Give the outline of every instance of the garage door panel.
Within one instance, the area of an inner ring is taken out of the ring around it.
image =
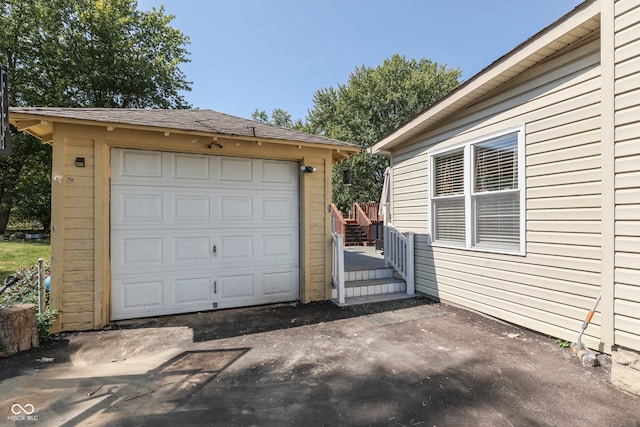
[[[134,150],[123,150],[119,160],[121,161],[115,163],[112,168],[112,174],[118,177],[129,177],[162,178],[162,153],[158,152]]]
[[[172,153],[174,154],[168,154],[171,158],[172,169],[171,174],[172,178],[179,180],[186,180],[209,181],[211,178],[209,160],[207,157],[199,155],[193,155]]]
[[[148,192],[131,192],[121,193],[112,201],[115,205],[113,211],[117,216],[114,220],[124,223],[129,222],[143,222],[150,221],[157,222],[163,220],[163,196],[160,194],[150,194]]]
[[[293,184],[293,177],[296,175],[291,173],[291,168],[296,166],[286,162],[282,162],[263,160],[261,163],[261,181],[267,183]]]
[[[220,308],[236,307],[240,306],[262,304],[273,302],[279,302],[292,301],[298,299],[298,279],[299,270],[296,268],[270,268],[263,272],[250,274],[236,273],[221,274],[219,277],[220,295]]]
[[[219,177],[220,181],[247,182],[253,182],[253,163],[251,159],[231,158],[220,158]]]
[[[297,229],[286,230],[278,229],[277,232],[261,230],[249,230],[241,230],[226,232],[213,241],[217,249],[217,255],[212,259],[214,263],[220,264],[219,268],[225,268],[235,262],[246,262],[249,258],[253,265],[264,264],[268,265],[277,263],[289,265],[297,265],[297,260],[299,241]],[[247,231],[252,233],[247,235]]]
[[[251,261],[254,257],[254,235],[235,235],[233,236],[222,236],[220,239],[220,255],[221,259],[218,261],[225,263],[243,261]]]
[[[181,228],[190,226],[202,228],[203,224],[208,227],[215,219],[212,214],[216,209],[216,197],[192,191],[188,188],[176,187],[173,190],[177,195],[154,193],[150,193],[149,188],[142,186],[132,187],[128,186],[118,185],[112,187],[112,229],[118,230],[133,226],[137,229],[146,229],[163,227],[167,228],[175,227],[177,222]]]
[[[166,274],[148,275],[130,275],[125,278],[113,278],[112,283],[113,288],[112,295],[112,313],[111,318],[115,320],[163,315],[213,309],[216,297],[213,291],[214,280],[211,276],[184,273],[181,277],[170,276]]]
[[[294,218],[294,209],[293,211],[294,201],[291,197],[271,197],[273,198],[261,197],[262,213],[262,218],[266,221],[292,221]]]
[[[194,221],[209,222],[212,220],[211,213],[211,198],[205,195],[180,195],[172,197],[173,211],[173,221]]]
[[[297,163],[291,162],[173,153],[159,153],[112,149],[111,218],[112,320],[230,307],[296,300],[299,296],[299,200]]]
[[[183,237],[176,237],[173,239],[174,253],[174,259],[176,264],[200,264],[210,262],[210,260],[212,249],[211,239],[207,236],[202,237],[194,236],[187,236]]]
[[[213,301],[213,295],[211,283],[211,277],[193,277],[176,279],[174,283],[175,295],[175,303],[178,305],[189,305],[206,303],[208,308],[211,308],[211,304],[208,304]]]
[[[221,297],[224,305],[225,301],[241,299],[254,299],[254,276],[251,274],[229,274],[220,276],[220,285]]]
[[[112,299],[111,303],[118,313],[134,312],[139,313],[162,309],[165,305],[164,290],[164,281],[160,278],[155,279],[139,277],[137,278],[133,277],[126,280],[114,280],[113,286],[118,292],[112,292]]]
[[[253,205],[253,197],[247,196],[242,197],[230,195],[220,196],[220,204],[219,202],[220,209],[219,220],[225,222],[237,222],[241,221],[248,222],[253,222],[254,218]]]
[[[272,261],[279,259],[290,259],[298,252],[297,247],[297,236],[292,232],[288,234],[265,234],[262,239],[262,252],[266,258]]]
[[[115,252],[123,267],[132,266],[161,266],[164,262],[164,246],[162,238],[128,237],[120,239],[119,250]]]
[[[112,274],[132,273],[151,268],[158,271],[169,271],[182,268],[192,268],[197,265],[202,269],[210,269],[215,260],[212,259],[213,239],[209,235],[193,234],[187,230],[163,230],[159,231],[119,230],[112,232],[111,244]]]
[[[265,297],[278,297],[282,296],[287,297],[291,297],[295,291],[294,287],[295,281],[291,270],[288,270],[280,272],[275,272],[262,274],[262,281]]]

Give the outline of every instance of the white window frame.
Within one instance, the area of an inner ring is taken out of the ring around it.
[[[435,151],[429,154],[429,202],[430,216],[429,227],[432,246],[446,247],[470,250],[482,252],[522,255],[526,255],[526,184],[525,161],[525,137],[524,126],[520,126],[470,140]],[[474,224],[475,213],[474,208],[474,200],[479,193],[473,193],[474,171],[473,146],[510,134],[517,134],[517,162],[518,178],[517,182],[519,194],[519,249],[513,250],[473,245],[473,237],[475,233]],[[464,187],[465,209],[465,243],[457,244],[435,240],[435,217],[434,202],[439,198],[433,196],[435,192],[435,157],[463,149],[464,163]]]

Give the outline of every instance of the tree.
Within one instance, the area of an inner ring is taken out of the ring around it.
[[[10,75],[10,104],[17,106],[94,107],[149,108],[190,108],[180,91],[190,91],[190,84],[179,67],[187,61],[189,38],[169,25],[174,16],[165,15],[163,7],[147,12],[137,10],[137,0],[0,0],[0,63],[8,64]],[[15,135],[14,140],[14,155],[0,157],[0,233],[5,232],[10,210],[18,216],[31,216],[43,211],[32,206],[24,200],[39,200],[39,194],[27,194],[34,188],[41,188],[44,176],[50,187],[51,165],[50,147],[35,143],[31,137]],[[44,225],[48,227],[48,217],[38,214]]]
[[[13,136],[14,147],[13,154],[0,159],[1,170],[0,171],[0,191],[0,226],[4,224],[4,229],[9,221],[10,214],[21,220],[38,220],[48,230],[51,217],[51,146],[43,143],[31,135],[21,133]],[[7,185],[8,181],[1,181],[11,177],[17,177],[13,185]]]
[[[314,106],[310,111],[305,124],[308,131],[331,138],[359,145],[366,149],[458,86],[461,73],[459,69],[451,69],[427,59],[408,59],[396,54],[375,68],[359,66],[350,74],[347,84],[318,90],[314,96]],[[382,189],[384,169],[388,166],[388,159],[384,156],[372,155],[364,151],[333,167],[333,200],[341,210],[347,210],[356,199],[363,201],[378,201]],[[351,170],[351,187],[345,187],[342,182],[342,172],[345,168]]]
[[[277,108],[272,111],[271,117],[263,110],[256,109],[252,114],[252,119],[259,122],[285,128],[297,130],[304,130],[304,124],[301,119],[296,119],[296,122],[292,121],[291,115],[285,110]]]

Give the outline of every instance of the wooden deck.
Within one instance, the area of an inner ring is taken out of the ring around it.
[[[385,266],[384,256],[380,250],[376,250],[374,246],[349,246],[344,248],[344,263],[345,271],[350,271],[368,269],[384,268]]]

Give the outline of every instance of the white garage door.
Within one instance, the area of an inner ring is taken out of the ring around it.
[[[112,276],[111,319],[116,320],[295,300],[299,299],[299,213],[298,166],[293,162],[133,150],[113,149],[111,169],[111,269]]]

